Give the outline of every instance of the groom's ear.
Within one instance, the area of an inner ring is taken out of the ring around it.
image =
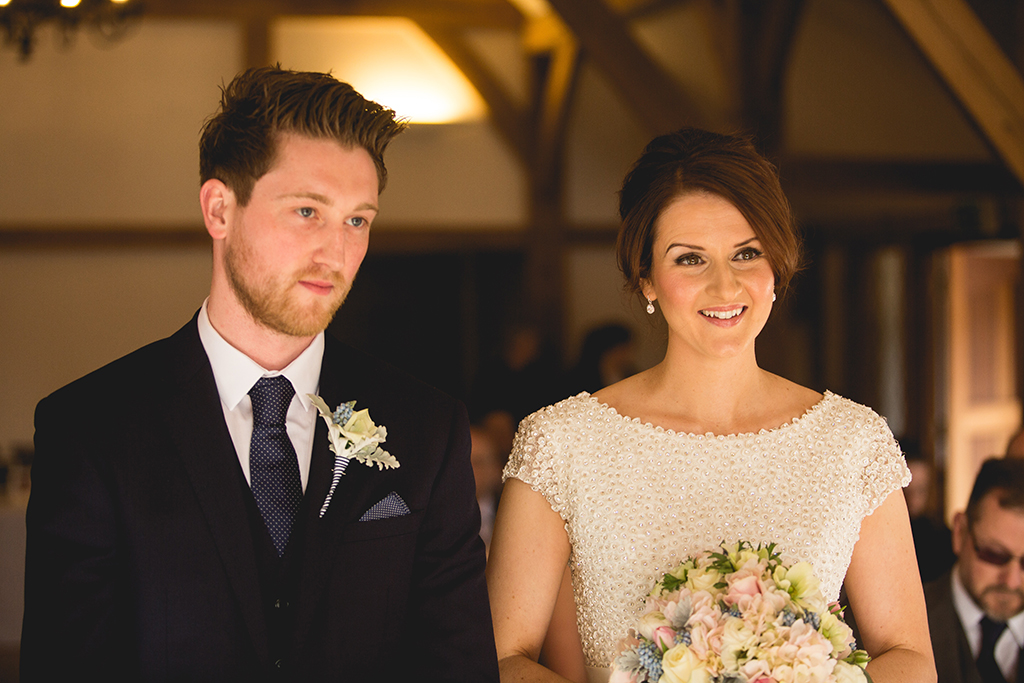
[[[224,239],[227,235],[237,207],[237,201],[233,191],[218,179],[210,179],[202,184],[200,191],[200,203],[205,225],[208,232],[214,240]]]

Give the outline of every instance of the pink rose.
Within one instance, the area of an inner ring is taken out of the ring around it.
[[[730,594],[754,596],[761,593],[760,582],[757,576],[750,575],[731,583],[729,590]]]
[[[658,647],[663,650],[667,650],[675,645],[674,641],[676,633],[672,628],[665,626],[661,626],[654,629],[651,636],[652,642]]]

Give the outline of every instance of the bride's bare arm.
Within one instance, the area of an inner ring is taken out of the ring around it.
[[[504,486],[496,519],[487,569],[487,579],[501,679],[504,683],[511,681],[565,681],[565,679],[537,664],[537,659],[544,640],[569,554],[570,548],[563,521],[541,494],[517,479],[509,479]]]
[[[867,669],[875,683],[935,683],[937,677],[928,629],[927,615],[905,501],[901,489],[890,494],[874,512],[863,520],[845,583],[852,611],[863,642],[863,646],[873,658]]]

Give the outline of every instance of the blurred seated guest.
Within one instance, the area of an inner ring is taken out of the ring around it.
[[[567,375],[567,394],[573,395],[583,391],[593,393],[636,373],[631,330],[622,324],[612,323],[592,329],[586,334],[576,366]]]
[[[1007,447],[1006,455],[1007,457],[1024,458],[1024,428],[1021,428],[1011,439]]]
[[[539,326],[531,323],[521,323],[512,326],[505,339],[499,354],[484,362],[473,385],[468,403],[472,421],[477,423],[490,414],[496,412],[506,413],[513,427],[524,417],[544,405],[561,397],[561,378],[560,363],[552,345]]]
[[[956,559],[952,547],[952,536],[935,504],[933,467],[931,461],[924,457],[916,441],[909,439],[901,439],[900,444],[912,475],[911,483],[904,489],[911,525],[919,571],[923,582],[931,581],[945,574],[953,565]]]
[[[1002,683],[1021,680],[1020,654],[1024,639],[1024,482],[1024,459],[989,459],[982,466],[977,477],[965,512],[956,513],[953,528],[953,546],[959,559],[951,571],[925,586],[928,618],[939,683]]]
[[[481,515],[481,524],[480,535],[489,551],[494,520],[501,484],[501,474],[504,464],[504,458],[494,437],[486,428],[478,425],[472,425],[470,429],[471,441],[471,461],[476,487],[476,496]]]

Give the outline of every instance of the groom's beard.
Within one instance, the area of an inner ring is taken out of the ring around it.
[[[256,259],[243,238],[225,246],[225,269],[229,283],[236,297],[250,316],[258,323],[270,329],[290,336],[309,337],[325,330],[346,298],[351,286],[340,273],[314,267],[290,275],[260,274],[255,264]],[[300,281],[306,279],[328,281],[335,287],[331,295],[317,296],[305,291]]]

